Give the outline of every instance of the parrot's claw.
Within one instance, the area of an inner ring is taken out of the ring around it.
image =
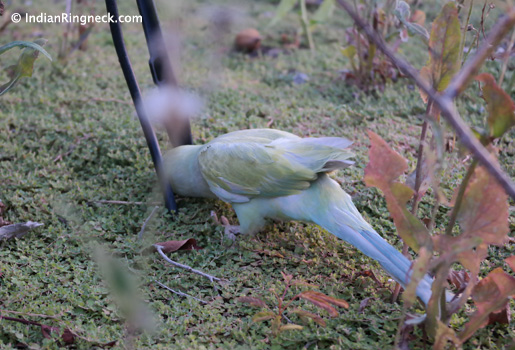
[[[240,226],[236,225],[224,225],[224,232],[226,237],[234,241],[235,239],[236,241],[236,237],[241,234],[240,230]]]

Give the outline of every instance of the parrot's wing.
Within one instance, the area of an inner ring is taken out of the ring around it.
[[[339,145],[336,138],[304,139],[279,138],[270,142],[262,142],[248,138],[221,138],[206,145],[199,154],[199,162],[202,174],[209,185],[212,192],[225,201],[232,203],[244,203],[257,196],[272,197],[285,196],[295,194],[310,187],[312,181],[316,180],[318,172],[327,172],[353,164],[346,160],[351,157],[353,153],[338,147],[350,145],[348,141],[343,138]],[[323,139],[324,139],[332,145],[325,145]]]

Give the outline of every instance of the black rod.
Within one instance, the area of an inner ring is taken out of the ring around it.
[[[169,85],[170,86],[177,86],[177,81],[169,57],[159,22],[156,8],[153,0],[136,0],[139,11],[142,17],[142,24],[146,40],[149,53],[149,66],[155,84],[159,86]],[[192,144],[191,126],[188,120],[184,120],[180,123],[177,123],[174,127],[178,129],[171,132],[167,130],[171,140],[175,146],[186,145]]]
[[[120,24],[116,20],[119,16],[116,0],[105,0],[107,12],[115,18],[115,22],[110,22],[110,29],[115,47],[124,76],[132,98],[145,138],[147,142],[159,181],[162,187],[164,194],[165,205],[168,210],[176,212],[177,208],[173,192],[169,183],[163,175],[162,168],[162,157],[157,139],[143,107],[142,102],[141,93],[133,71],[131,63],[124,43],[122,30]]]

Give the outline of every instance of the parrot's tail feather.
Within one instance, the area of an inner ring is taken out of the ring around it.
[[[336,227],[326,227],[326,225],[321,225],[337,237],[353,245],[366,255],[379,262],[379,263],[390,276],[404,288],[409,284],[411,273],[411,261],[386,241],[373,230],[367,230],[357,231],[345,224],[341,224]],[[431,296],[431,287],[433,278],[426,274],[419,284],[416,292],[418,297],[427,305]]]
[[[350,243],[366,255],[378,261],[379,263],[393,279],[405,287],[409,284],[411,273],[411,268],[412,262],[394,247],[385,240],[364,220],[359,212],[352,202],[350,196],[346,193],[333,181],[328,179],[321,179],[324,183],[324,191],[320,193],[332,202],[328,210],[318,210],[314,208],[312,217],[312,221],[346,242]],[[426,305],[431,297],[431,286],[434,279],[428,275],[424,275],[417,288],[417,294]]]

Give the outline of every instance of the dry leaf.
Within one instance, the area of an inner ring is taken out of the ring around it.
[[[23,236],[28,232],[33,229],[43,225],[44,224],[30,221],[25,222],[27,223],[19,223],[0,227],[0,240],[8,240],[14,238],[19,238]]]
[[[469,284],[470,280],[470,274],[464,270],[458,271],[451,270],[448,275],[448,279],[455,287],[458,291],[458,293],[461,293],[466,287]]]
[[[196,241],[193,237],[188,239],[179,241],[169,241],[156,243],[154,246],[157,245],[163,247],[162,249],[165,254],[168,253],[174,252],[180,250],[198,250],[202,249],[202,248],[198,246]],[[155,247],[154,250],[155,252]]]
[[[358,313],[362,313],[367,306],[369,305],[370,301],[374,299],[375,298],[370,297],[363,299],[360,303]]]

